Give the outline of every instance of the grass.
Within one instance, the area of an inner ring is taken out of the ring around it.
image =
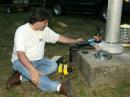
[[[24,12],[6,13],[0,12],[0,97],[53,97],[64,97],[66,96],[55,94],[57,93],[45,93],[39,90],[29,82],[22,83],[22,84],[14,89],[9,90],[5,90],[5,87],[7,79],[8,79],[12,72],[11,63],[10,61],[12,52],[13,44],[13,39],[16,28],[21,25],[24,24],[30,14],[30,10],[29,12]],[[49,23],[50,29],[51,27],[54,31],[64,35],[69,36],[74,38],[78,38],[83,37],[81,38],[86,39],[89,37],[93,36],[93,34],[96,30],[97,25],[103,25],[104,29],[105,28],[105,24],[99,17],[88,15],[76,15],[73,14],[69,15],[60,17],[56,17],[54,16],[52,21]],[[72,85],[73,85],[76,97],[130,97],[130,84],[123,82],[116,84],[108,85],[104,85],[97,87],[93,88],[89,88],[81,75],[79,77],[72,80]],[[55,55],[68,55],[68,53],[69,45],[67,45],[56,43],[58,44],[48,44],[46,45],[45,56],[50,58]],[[125,17],[123,21],[128,22],[129,22],[127,17]]]

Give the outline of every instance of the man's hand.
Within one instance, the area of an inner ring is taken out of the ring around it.
[[[30,71],[30,75],[33,83],[37,86],[39,85],[40,81],[40,75],[39,71],[35,70],[37,69],[32,69],[34,70]]]
[[[25,56],[25,52],[21,51],[17,51],[17,54],[19,59],[26,68],[28,69],[33,83],[38,86],[40,82],[39,78],[40,76],[40,75],[39,71],[36,70],[30,62],[26,55]]]
[[[97,51],[101,50],[101,47],[98,45],[94,45],[94,46],[96,50]]]
[[[93,38],[97,41],[102,41],[102,36],[93,36]]]
[[[85,41],[81,38],[77,39],[73,42],[76,43],[78,43],[83,42]]]

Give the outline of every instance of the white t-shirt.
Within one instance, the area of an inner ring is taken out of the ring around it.
[[[55,43],[57,42],[59,38],[59,34],[58,34],[53,31],[48,27],[44,27],[46,28],[42,31],[36,31],[31,28],[29,24],[30,23],[27,23],[19,27],[16,31],[14,41],[14,45],[12,57],[11,61],[13,62],[14,61],[18,59],[17,55],[17,51],[24,51],[29,60],[32,61],[42,59],[44,55],[44,47],[46,42]]]

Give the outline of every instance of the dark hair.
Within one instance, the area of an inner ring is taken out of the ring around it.
[[[32,24],[37,23],[35,22],[40,22],[46,20],[51,20],[52,17],[50,13],[47,9],[43,8],[37,8],[32,14],[29,19],[29,23]]]

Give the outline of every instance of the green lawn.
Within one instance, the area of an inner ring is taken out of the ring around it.
[[[11,62],[10,62],[12,51],[14,34],[17,27],[25,23],[29,16],[30,12],[19,12],[11,13],[7,14],[7,13],[0,12],[0,97],[66,97],[62,95],[58,95],[55,93],[46,93],[42,92],[39,90],[29,82],[23,83],[19,86],[14,89],[9,90],[5,90],[6,81],[11,74],[12,73]],[[93,34],[96,30],[97,25],[103,25],[105,28],[105,24],[99,17],[92,15],[94,16],[88,15],[78,15],[70,14],[72,15],[68,15],[60,17],[56,17],[54,16],[52,21],[50,21],[49,25],[52,29],[58,33],[75,38],[83,37],[81,38],[86,39],[89,37],[93,36]],[[82,76],[80,74],[80,76],[72,80],[72,85],[73,85],[76,97],[130,97],[130,84],[123,82],[117,84],[105,85],[93,88],[89,88],[86,84]],[[55,55],[68,55],[68,53],[69,45],[59,44],[47,44],[46,47],[45,56],[49,57],[50,58]],[[129,21],[125,16],[124,20],[125,22],[129,22]]]

